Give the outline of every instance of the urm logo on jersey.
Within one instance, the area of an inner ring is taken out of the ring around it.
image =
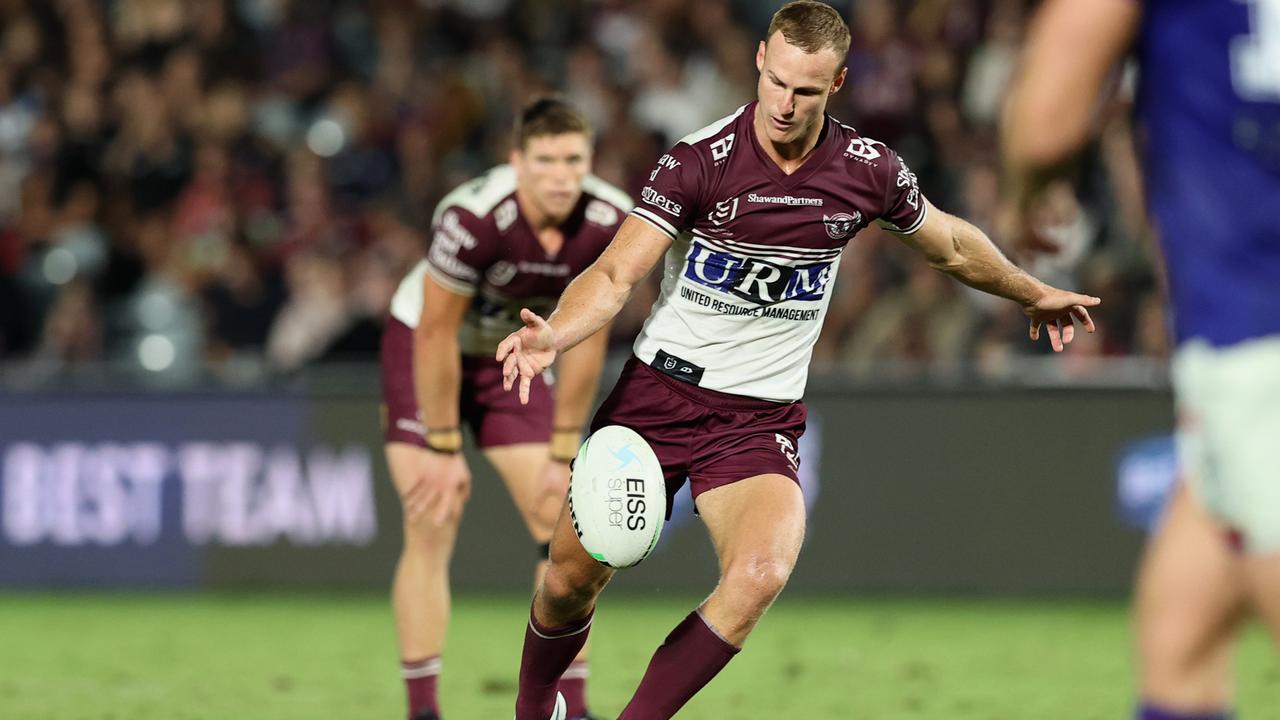
[[[762,305],[792,300],[805,301],[819,300],[823,297],[832,273],[832,261],[791,266],[715,250],[695,240],[691,244],[683,276],[695,283]]]

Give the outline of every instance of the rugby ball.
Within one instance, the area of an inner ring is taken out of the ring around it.
[[[569,505],[573,528],[587,552],[600,563],[613,568],[630,568],[646,558],[657,544],[666,515],[666,489],[662,469],[654,451],[637,432],[622,426],[610,424],[591,434],[581,446],[574,463],[569,492]]]

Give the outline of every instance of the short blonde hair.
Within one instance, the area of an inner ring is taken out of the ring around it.
[[[781,32],[786,42],[812,54],[828,48],[835,51],[842,65],[848,53],[851,41],[850,30],[839,12],[828,4],[814,0],[795,0],[786,4],[775,13],[769,26],[766,38],[771,38],[775,32]]]

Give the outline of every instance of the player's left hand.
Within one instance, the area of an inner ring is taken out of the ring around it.
[[[1087,308],[1101,304],[1100,298],[1066,291],[1046,286],[1046,292],[1032,304],[1024,306],[1023,310],[1030,320],[1029,338],[1034,341],[1039,339],[1041,326],[1046,326],[1052,348],[1056,352],[1061,352],[1074,338],[1074,323],[1079,322],[1090,334],[1096,330]]]

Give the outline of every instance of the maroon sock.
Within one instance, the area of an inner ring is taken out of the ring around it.
[[[586,716],[588,711],[586,700],[586,682],[589,675],[588,663],[584,660],[579,661],[575,660],[562,675],[559,681],[558,690],[566,699],[567,717],[571,720],[575,720]]]
[[[695,611],[688,616],[670,633],[654,655],[631,701],[620,715],[619,720],[661,720],[672,717],[679,709],[729,663],[739,649],[723,639],[708,625],[699,612]]]
[[[401,660],[401,673],[406,685],[408,700],[408,718],[412,720],[417,715],[426,711],[439,712],[437,693],[438,678],[442,667],[440,656],[436,655],[422,660],[411,661]]]
[[[526,630],[519,680],[519,692],[516,704],[516,720],[547,720],[554,708],[558,684],[561,676],[570,665],[586,642],[594,611],[584,617],[566,625],[555,627],[547,627],[538,622],[531,611],[529,624]]]

